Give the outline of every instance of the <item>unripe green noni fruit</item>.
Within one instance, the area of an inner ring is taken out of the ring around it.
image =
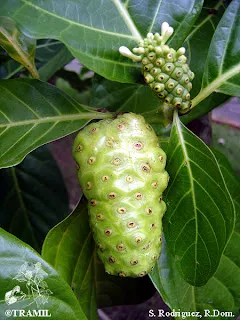
[[[173,106],[179,109],[181,113],[185,113],[189,111],[191,107],[190,95],[190,91],[192,88],[192,81],[194,77],[194,74],[186,63],[187,59],[185,55],[185,48],[181,47],[177,51],[165,44],[167,40],[171,37],[173,30],[165,21],[162,25],[161,34],[157,33],[153,34],[149,32],[146,39],[139,41],[139,47],[132,50],[132,52],[126,47],[120,47],[119,50],[121,54],[130,58],[134,61],[142,63],[142,72],[144,76],[144,80],[155,93],[168,104]]]
[[[92,123],[79,132],[74,142],[73,149],[73,156],[77,164],[78,178],[84,194],[88,200],[88,208],[90,220],[90,224],[98,250],[98,254],[104,265],[107,273],[114,275],[133,277],[141,277],[150,272],[160,255],[162,227],[162,218],[167,206],[162,199],[162,193],[168,185],[169,176],[165,169],[166,161],[166,156],[158,143],[158,139],[150,125],[146,123],[142,116],[131,113],[126,113],[112,120],[102,120],[96,123]]]

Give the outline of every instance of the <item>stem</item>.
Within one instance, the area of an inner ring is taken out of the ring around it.
[[[16,74],[21,71],[25,68],[23,65],[21,65],[13,71],[4,78],[4,79],[8,80],[6,79],[9,79]]]
[[[224,84],[227,80],[231,78],[240,72],[240,63],[239,63],[228,71],[217,78],[206,87],[202,90],[199,93],[192,101],[192,109],[203,100],[209,96],[212,92],[216,92],[219,87]]]
[[[40,77],[36,68],[34,64],[32,66],[31,64],[28,68],[29,71],[34,79],[39,79]]]

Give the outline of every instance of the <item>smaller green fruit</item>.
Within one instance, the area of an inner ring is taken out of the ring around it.
[[[185,48],[181,47],[177,51],[165,44],[173,33],[173,29],[167,22],[163,22],[161,29],[161,35],[158,33],[153,34],[148,32],[146,39],[139,41],[139,48],[134,48],[132,53],[128,48],[123,46],[119,48],[120,53],[124,56],[131,58],[133,61],[142,63],[142,72],[144,76],[144,80],[155,93],[168,104],[173,106],[179,109],[181,113],[187,113],[191,108],[190,91],[192,88],[192,81],[194,77],[194,74],[186,63],[187,59],[185,55]]]

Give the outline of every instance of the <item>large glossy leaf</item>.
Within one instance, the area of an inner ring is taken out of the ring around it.
[[[201,91],[203,75],[209,48],[212,38],[219,22],[225,10],[225,4],[223,0],[218,1],[212,0],[205,0],[203,8],[200,15],[186,39],[184,46],[187,50],[188,61],[190,68],[194,73],[195,77],[193,81],[193,87],[191,91],[191,97],[193,98]],[[181,119],[185,124],[207,113],[217,106],[226,101],[230,97],[220,93],[213,93],[196,106],[191,112],[183,116]]]
[[[87,320],[71,289],[62,277],[31,248],[12,235],[0,228],[0,294],[1,298],[0,303],[0,319],[7,319],[10,314],[8,310],[25,310],[25,312],[41,309],[47,309],[52,319],[81,320]],[[15,295],[23,298],[13,304],[14,300],[9,301],[10,290],[18,290],[18,285],[21,292]],[[12,302],[11,304],[7,304],[4,299],[8,297],[7,301]]]
[[[175,261],[164,241],[164,247],[158,264],[155,268],[151,275],[152,280],[164,300],[172,309],[184,311],[200,311],[203,319],[209,319],[209,317],[204,317],[205,312],[209,311],[212,316],[215,308],[215,319],[219,320],[224,319],[236,319],[240,313],[240,293],[239,289],[240,285],[240,258],[239,254],[240,242],[240,226],[239,222],[240,214],[240,184],[235,175],[227,159],[218,151],[213,151],[217,158],[226,183],[234,202],[237,217],[234,231],[221,259],[219,267],[217,271],[207,284],[201,287],[194,287],[185,282],[178,271]],[[222,316],[218,315],[218,312],[230,312]],[[231,316],[231,311],[234,316]]]
[[[160,26],[162,22],[167,21],[175,30],[174,34],[169,41],[169,45],[177,49],[180,47],[190,31],[195,21],[200,13],[202,8],[203,2],[202,0],[197,1],[191,0],[181,0],[177,1],[177,6],[175,0],[147,0],[143,1],[133,0],[129,0],[131,1],[126,1],[128,10],[135,24],[140,31],[143,36],[146,36],[147,32],[151,32],[155,33],[160,31]]]
[[[36,46],[36,40],[35,40],[24,35],[19,31],[14,21],[8,17],[0,16],[0,46],[2,46],[12,58],[22,64],[30,71],[31,75],[35,78],[39,78],[38,73],[36,69],[34,61]]]
[[[228,7],[219,23],[212,39],[207,58],[203,79],[202,87],[200,93],[193,100],[193,106],[195,106],[214,91],[223,93],[235,96],[235,95],[239,96],[240,94],[240,51],[240,21],[239,17],[240,13],[240,2],[237,0],[233,0]]]
[[[180,272],[186,281],[197,286],[204,285],[212,276],[216,272],[221,256],[234,227],[234,209],[232,200],[227,189],[216,159],[210,149],[196,136],[181,123],[175,112],[174,120],[167,152],[168,159],[167,170],[170,175],[170,183],[166,191],[166,198],[168,209],[163,220],[163,225],[166,239]]]
[[[8,167],[21,162],[28,153],[41,145],[69,134],[79,129],[91,119],[99,119],[112,116],[110,115],[97,112],[90,112],[82,106],[62,92],[53,86],[38,80],[28,79],[15,79],[13,80],[0,80],[0,148],[1,152],[0,157],[0,167]]]
[[[35,56],[37,61],[40,62],[45,63],[52,59],[54,56],[64,48],[64,44],[59,41],[58,41],[51,39],[40,39],[38,40],[37,41],[36,50],[36,54]]]
[[[50,231],[45,240],[42,253],[43,257],[57,270],[73,289],[86,315],[91,319],[95,318],[96,309],[95,292],[96,292],[97,303],[98,307],[104,307],[122,304],[135,304],[145,301],[153,295],[154,289],[151,283],[147,277],[137,279],[129,278],[122,278],[108,275],[105,271],[103,265],[97,257],[88,222],[87,206],[81,202],[72,214]],[[145,290],[141,290],[144,286]]]
[[[95,286],[94,275],[94,244],[88,222],[87,203],[82,204],[65,220],[50,231],[44,243],[42,254],[43,258],[51,264],[61,275],[71,287],[77,298],[88,320],[97,319],[97,312]]]
[[[46,146],[37,149],[27,156],[22,163],[12,168],[0,170],[0,225],[6,230],[10,232],[39,251],[46,235],[51,228],[66,217],[69,212],[68,201],[68,195],[62,177],[54,159]]]
[[[43,66],[39,68],[38,73],[39,71],[39,76],[41,80],[46,81],[50,79],[56,72],[62,68],[73,59],[73,56],[65,46],[63,46],[63,48],[47,61]]]
[[[119,47],[123,45],[127,46],[131,48],[135,46],[137,41],[143,37],[150,31],[159,31],[162,21],[167,20],[177,30],[171,44],[179,46],[182,43],[201,10],[203,0],[179,0],[177,6],[175,6],[175,1],[160,0],[148,1],[141,1],[131,0],[124,3],[119,0],[103,0],[99,6],[99,1],[93,0],[73,0],[67,2],[63,0],[51,0],[47,1],[33,0],[26,0],[14,1],[2,0],[1,7],[2,14],[8,15],[15,19],[25,33],[37,38],[52,38],[61,40],[81,63],[97,73],[102,75],[106,78],[122,82],[135,82],[136,78],[139,74],[139,69],[137,65],[130,62],[127,58],[121,57],[118,51]]]
[[[25,69],[25,67],[24,66],[20,64],[16,61],[12,59],[9,59],[9,60],[5,62],[0,65],[0,78],[7,79],[8,79]]]
[[[152,91],[148,86],[139,84],[126,84],[108,80],[98,76],[94,77],[92,92],[92,98],[91,105],[97,108],[106,108],[111,111],[115,111],[119,112],[124,111],[139,113],[150,111],[158,107],[160,102],[158,98]]]

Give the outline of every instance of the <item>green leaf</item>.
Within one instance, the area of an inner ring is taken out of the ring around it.
[[[155,109],[159,106],[159,99],[152,91],[149,87],[145,85],[135,84],[128,84],[110,81],[99,76],[95,76],[93,81],[92,96],[91,105],[97,108],[101,108],[103,107],[109,110],[118,112],[123,111],[129,111],[137,113],[141,113]]]
[[[168,1],[153,0],[152,2],[131,0],[124,4],[119,0],[106,0],[102,1],[100,6],[98,1],[94,0],[73,1],[55,0],[43,1],[23,0],[11,2],[10,4],[8,0],[2,0],[1,8],[2,14],[9,15],[15,19],[25,33],[37,38],[51,38],[61,40],[68,48],[75,57],[85,66],[108,79],[123,82],[135,82],[140,72],[138,65],[121,56],[118,50],[120,46],[124,45],[131,48],[135,46],[137,42],[149,32],[154,31],[159,31],[163,19],[171,23],[176,30],[175,36],[172,41],[172,45],[178,45],[183,42],[187,34],[201,10],[203,0],[179,0],[177,7],[174,0]],[[42,22],[47,20],[47,28],[45,23]]]
[[[216,271],[224,249],[233,230],[234,224],[234,209],[232,200],[227,189],[216,159],[210,149],[196,136],[181,123],[175,112],[174,120],[167,152],[168,159],[167,170],[170,176],[170,183],[166,191],[166,200],[168,209],[163,220],[163,226],[165,235],[169,248],[174,256],[176,264],[185,280],[191,284],[199,286],[204,285],[213,275]]]
[[[73,56],[72,55],[66,47],[64,46],[61,50],[54,55],[51,59],[46,62],[43,66],[39,68],[38,73],[39,71],[39,76],[41,80],[46,81],[50,79],[56,72],[62,68],[73,59]]]
[[[112,115],[95,112],[90,112],[82,106],[62,92],[53,86],[38,80],[28,79],[15,79],[11,80],[0,80],[0,148],[1,152],[0,157],[0,167],[7,167],[12,166],[22,161],[27,154],[39,146],[67,135],[79,129],[91,119],[99,119],[112,117]]]
[[[9,56],[23,65],[28,69],[31,74],[33,78],[39,78],[38,73],[35,66],[34,59],[36,47],[36,42],[35,40],[24,35],[19,31],[14,21],[8,17],[1,16],[0,19],[0,45],[8,52]]]
[[[1,298],[0,303],[0,319],[7,319],[4,313],[11,309],[19,310],[19,309],[32,312],[35,309],[47,309],[52,316],[53,319],[79,320],[80,319],[87,320],[71,289],[61,276],[37,254],[32,248],[25,244],[15,237],[0,228],[0,294]],[[25,296],[20,300],[9,306],[5,301],[3,297],[7,298],[5,294],[17,287],[15,286],[20,286],[20,289]],[[37,275],[36,268],[36,263],[40,270],[43,278],[42,281],[38,281],[35,275]],[[36,292],[36,290],[40,290],[42,298],[46,297],[48,301],[41,301],[38,295],[33,296],[32,292]],[[34,277],[28,282],[31,272]],[[40,303],[38,306],[36,302]]]
[[[69,284],[73,288],[81,306],[87,316],[91,319],[95,317],[96,304],[95,297],[95,291],[97,298],[97,303],[98,307],[104,307],[122,304],[136,304],[142,302],[151,297],[154,293],[154,289],[151,283],[147,277],[137,279],[131,278],[123,278],[108,275],[105,271],[102,263],[97,257],[88,221],[88,216],[86,203],[81,202],[72,214],[50,231],[44,242],[42,253],[43,257],[56,269]],[[145,290],[141,290],[144,286]]]
[[[218,316],[213,318],[218,320],[225,319],[236,319],[239,313],[240,299],[240,294],[239,290],[240,284],[240,258],[239,254],[240,242],[240,184],[235,175],[227,159],[218,151],[213,151],[218,160],[221,170],[230,193],[233,199],[237,215],[237,217],[234,231],[222,256],[219,267],[217,271],[207,284],[201,287],[194,287],[185,282],[179,273],[174,259],[167,247],[165,241],[160,259],[151,275],[151,279],[164,300],[172,309],[184,311],[200,311],[204,319],[209,319],[209,317],[204,317],[204,309],[212,313],[214,309],[220,311],[231,312],[235,315],[233,317],[226,315],[222,317]]]
[[[208,0],[204,2],[204,5],[200,15],[186,39],[184,46],[186,47],[187,51],[188,62],[190,66],[190,69],[194,72],[195,76],[193,83],[193,87],[191,91],[191,98],[195,97],[199,92],[201,90],[204,71],[205,66],[209,48],[213,35],[222,16],[225,10],[225,7],[222,0],[218,1],[212,0]],[[183,123],[187,123],[193,120],[202,116],[221,104],[226,101],[229,97],[226,95],[219,93],[213,93],[205,99],[196,106],[187,114],[182,116],[181,119]]]
[[[0,179],[2,182],[0,188],[0,225],[6,230],[10,232],[39,251],[42,245],[44,239],[49,230],[60,221],[64,219],[68,213],[68,195],[65,187],[64,182],[56,163],[49,151],[47,147],[42,147],[37,149],[27,156],[22,163],[15,167],[0,170]]]
[[[62,50],[65,46],[59,41],[54,40],[50,39],[40,39],[38,40],[37,41],[36,50],[36,54],[35,56],[37,61],[40,62],[45,63],[52,59],[56,54]]]
[[[169,23],[175,30],[175,31],[168,44],[176,49],[180,47],[189,33],[194,23],[201,11],[202,7],[204,1],[192,0],[184,1],[186,0],[178,0],[176,5],[176,0],[157,0],[145,1],[131,0],[127,2],[127,8],[132,19],[134,23],[143,36],[144,38],[149,31],[153,33],[161,31],[160,30],[161,23],[165,21]]]
[[[235,95],[239,96],[240,88],[240,44],[239,40],[240,36],[240,21],[239,17],[240,13],[240,2],[237,0],[233,0],[228,7],[219,23],[212,39],[207,58],[203,79],[202,87],[200,92],[193,100],[193,106],[196,105],[208,96],[214,91],[235,96]]]
[[[42,253],[43,258],[51,264],[61,275],[71,287],[77,298],[85,314],[87,319],[97,319],[97,312],[95,288],[94,273],[94,244],[91,232],[89,228],[88,218],[87,205],[82,203],[75,211],[61,223],[52,229],[49,233],[44,242]]]
[[[4,63],[0,65],[0,78],[8,79],[25,69],[23,65],[19,64],[17,61],[10,59]]]

